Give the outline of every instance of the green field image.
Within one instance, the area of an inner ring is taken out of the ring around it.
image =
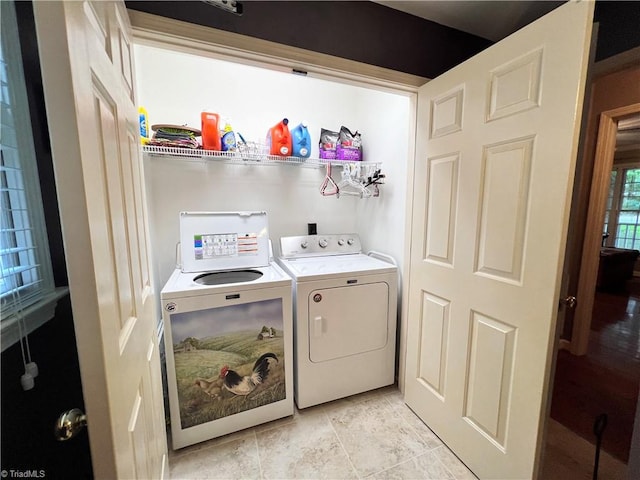
[[[278,401],[286,399],[283,332],[278,330],[274,338],[257,339],[257,332],[253,330],[200,339],[190,338],[174,346],[174,358],[182,429],[184,429]],[[279,360],[269,359],[269,372],[265,381],[246,396],[237,395],[225,389],[219,376],[221,368],[225,366],[243,376],[251,374],[255,362],[263,353],[274,353]],[[184,348],[188,342],[190,348]]]

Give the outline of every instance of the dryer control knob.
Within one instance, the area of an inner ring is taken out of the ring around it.
[[[308,243],[307,241],[303,241],[300,246],[302,247],[300,248],[306,249],[308,247]]]
[[[337,243],[339,244],[337,245],[343,246],[345,242],[344,239],[339,239]]]
[[[319,242],[319,246],[322,248],[326,248],[328,244],[327,240],[325,239],[321,239]]]
[[[348,245],[353,245],[355,241],[353,238],[349,238],[347,241]]]

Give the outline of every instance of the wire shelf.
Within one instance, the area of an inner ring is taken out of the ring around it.
[[[348,164],[359,164],[365,166],[372,166],[380,168],[381,163],[322,159],[276,156],[267,154],[266,146],[261,144],[252,144],[251,142],[242,146],[236,151],[230,152],[214,151],[198,149],[144,145],[141,152],[153,156],[182,158],[197,161],[216,161],[229,164],[244,165],[253,165],[272,166],[291,165],[314,169],[325,168],[329,164],[336,166]]]

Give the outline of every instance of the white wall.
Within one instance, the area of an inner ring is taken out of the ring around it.
[[[135,45],[138,102],[148,110],[150,124],[167,123],[200,127],[200,112],[207,109],[231,118],[233,128],[250,141],[263,140],[269,128],[286,116],[293,127],[303,120],[307,121],[314,146],[312,157],[317,158],[320,127],[337,130],[343,125],[362,133],[365,161],[381,162],[386,183],[380,187],[380,197],[364,199],[353,197],[322,197],[318,191],[325,174],[323,170],[286,165],[280,166],[232,165],[214,161],[193,161],[171,158],[145,157],[145,170],[155,272],[158,291],[163,286],[175,265],[175,248],[179,235],[178,213],[185,210],[216,211],[263,210],[268,212],[270,235],[277,253],[278,239],[282,236],[306,234],[308,222],[318,223],[318,233],[359,232],[365,249],[375,249],[393,255],[402,266],[404,241],[406,183],[411,100],[408,96],[332,82],[145,46]],[[341,174],[338,168],[333,177],[338,180]]]

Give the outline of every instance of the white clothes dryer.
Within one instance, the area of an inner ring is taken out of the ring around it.
[[[395,361],[398,279],[397,267],[391,257],[378,253],[362,254],[360,240],[357,234],[338,235],[314,235],[280,238],[281,256],[278,260],[283,269],[294,279],[294,395],[298,408],[304,408],[393,384],[395,380]]]
[[[172,446],[176,449],[199,442],[293,414],[293,378],[292,285],[291,278],[271,259],[266,212],[182,212],[180,216],[181,256],[182,265],[174,271],[161,292],[163,315]]]

